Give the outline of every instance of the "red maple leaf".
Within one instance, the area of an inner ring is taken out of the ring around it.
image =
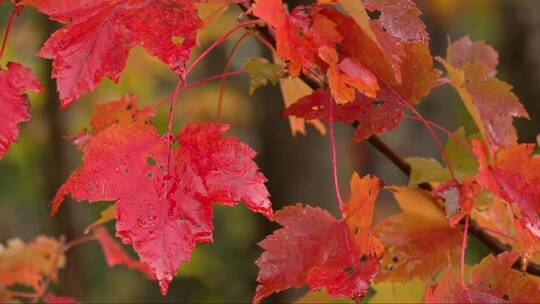
[[[307,284],[311,290],[325,287],[332,296],[362,296],[366,293],[372,278],[380,271],[378,258],[384,250],[381,243],[371,234],[370,228],[375,200],[382,185],[378,179],[369,177],[360,178],[355,173],[351,182],[352,193],[351,198],[344,211],[345,219],[337,220],[329,213],[319,208],[300,205],[290,206],[276,212],[274,218],[283,228],[279,229],[259,243],[265,251],[256,262],[260,269],[257,280],[259,284],[253,301],[257,303],[272,293]]]
[[[97,127],[79,147],[83,150],[83,165],[74,171],[68,180],[59,190],[51,204],[52,212],[56,212],[67,193],[77,200],[100,201],[117,200],[116,227],[117,234],[124,243],[131,243],[141,259],[151,267],[160,283],[162,292],[166,293],[170,281],[175,275],[180,263],[188,260],[197,242],[212,242],[212,202],[233,206],[241,199],[250,210],[272,217],[272,211],[263,177],[253,159],[255,152],[246,145],[233,138],[224,138],[223,133],[228,129],[229,125],[205,123],[188,125],[174,138],[179,144],[178,148],[168,151],[169,141],[168,136],[161,136],[149,122],[147,112],[137,110],[133,97],[129,96],[123,100],[102,107],[122,109],[116,116],[122,119],[99,119],[95,117],[91,121],[106,124],[106,128]]]
[[[184,71],[184,64],[190,56],[190,52],[196,42],[196,31],[202,24],[198,17],[192,0],[73,0],[60,1],[52,0],[22,0],[21,4],[35,7],[52,19],[67,24],[64,28],[54,33],[45,43],[38,55],[45,58],[53,59],[53,77],[57,79],[62,108],[66,108],[84,93],[93,91],[98,83],[106,76],[117,82],[124,67],[130,49],[138,45],[143,47],[153,55],[159,58],[181,76]]]
[[[361,296],[366,292],[370,281],[377,272],[379,267],[377,259],[369,259],[365,262],[359,262],[358,256],[348,244],[348,229],[346,223],[337,220],[329,213],[321,209],[308,206],[297,205],[287,207],[275,213],[274,219],[285,228],[277,230],[258,244],[265,250],[256,263],[261,268],[257,279],[259,283],[254,300],[255,304],[271,294],[289,288],[300,287],[307,283],[311,290],[324,287],[334,296]]]
[[[379,18],[373,22],[380,24],[381,27],[392,36],[398,38],[402,41],[413,42],[427,43],[429,39],[429,35],[426,31],[426,26],[420,18],[421,12],[412,0],[368,0],[363,3],[367,9],[373,12],[377,11],[380,12]]]
[[[24,91],[40,92],[42,89],[38,79],[33,75],[29,69],[19,64],[10,62],[5,71],[0,68],[0,111],[1,115],[0,122],[0,160],[12,142],[16,140],[19,134],[18,125],[22,122],[30,120],[29,105],[27,99],[23,92]]]
[[[391,101],[377,101],[358,94],[354,102],[339,105],[335,103],[330,92],[320,89],[307,96],[302,98],[285,110],[283,114],[289,116],[293,116],[309,120],[316,119],[329,120],[330,116],[329,106],[332,101],[334,109],[334,120],[347,124],[356,123],[358,124],[354,134],[354,141],[359,142],[368,138],[372,135],[378,134],[389,131],[396,127],[399,123],[402,117],[403,113],[400,107]]]

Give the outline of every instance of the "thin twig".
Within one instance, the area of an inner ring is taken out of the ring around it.
[[[383,79],[375,74],[380,82],[399,100],[399,104],[408,109],[422,122],[434,140],[437,146],[440,151],[444,161],[446,165],[446,168],[454,181],[455,179],[455,175],[451,164],[449,158],[443,145],[439,137],[435,132],[425,117],[416,110],[417,109],[405,99],[392,87]]]
[[[177,99],[182,87],[185,83],[183,78],[181,76],[176,86],[172,97],[171,104],[169,110],[169,114],[168,125],[166,134],[167,138],[167,148],[166,167],[166,171],[165,184],[163,196],[164,199],[168,197],[169,193],[170,168],[171,162],[172,146],[174,139],[172,132],[174,120],[174,115]],[[162,214],[165,209],[163,207]],[[164,219],[163,215],[161,219]]]
[[[92,234],[90,235],[83,235],[64,244],[62,248],[62,251],[65,252],[69,251],[70,249],[74,247],[82,244],[88,242],[96,240],[95,236]]]
[[[329,101],[329,127],[328,125],[329,132],[329,136],[330,144],[332,155],[332,163],[331,161],[334,187],[337,202],[342,215],[344,212],[344,204],[340,194],[340,192],[337,174],[337,162],[336,149],[334,131],[333,105],[333,101]]]
[[[224,34],[220,37],[209,47],[198,57],[194,60],[192,64],[188,67],[182,76],[184,82],[185,79],[196,66],[214,49],[222,42],[231,35],[239,29],[244,28],[251,25],[254,25],[259,21],[255,20],[250,20],[245,22],[239,23],[234,26],[230,29]]]
[[[184,91],[195,87],[202,84],[215,80],[229,77],[234,76],[241,75],[247,73],[244,71],[231,71],[233,72],[222,73],[205,78],[188,84],[182,87],[179,93],[185,92]],[[161,100],[155,103],[151,106],[154,110],[158,108],[165,103],[173,98],[174,93],[169,95]]]
[[[247,38],[250,34],[250,32],[245,32],[241,37],[237,39],[237,40],[233,46],[227,59],[227,60],[223,73],[227,73],[232,64],[232,62],[236,53],[236,52],[246,37]],[[217,109],[216,118],[219,121],[221,117],[221,114],[223,99],[225,88],[227,78],[225,77],[221,78],[218,100],[218,105]]]
[[[472,151],[471,147],[451,132],[442,126],[430,120],[426,120],[430,125],[444,133],[452,140],[453,140],[467,150],[468,153],[472,156],[474,156],[474,153]],[[421,120],[418,117],[410,115],[404,115],[405,118],[411,119],[419,121]]]
[[[465,289],[465,281],[464,277],[465,277],[464,273],[465,269],[465,256],[467,245],[467,240],[469,225],[469,216],[465,216],[465,221],[463,235],[461,252],[460,267],[460,277],[461,287]]]

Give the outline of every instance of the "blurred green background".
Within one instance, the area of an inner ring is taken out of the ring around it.
[[[108,204],[65,203],[56,217],[50,219],[47,204],[69,173],[79,164],[81,155],[65,137],[74,134],[86,127],[95,104],[120,98],[125,93],[135,93],[142,104],[153,103],[170,94],[176,83],[175,75],[160,61],[151,57],[140,47],[132,51],[119,85],[105,79],[94,93],[86,95],[67,110],[59,110],[54,84],[50,79],[50,62],[34,56],[50,33],[60,26],[31,9],[27,9],[15,21],[6,52],[0,63],[3,67],[9,61],[15,61],[30,67],[39,77],[47,90],[45,94],[31,94],[32,120],[22,126],[21,136],[0,162],[0,241],[4,243],[15,236],[29,241],[40,234],[55,236],[63,234],[69,239],[79,236]],[[234,208],[216,206],[214,244],[198,245],[190,262],[182,266],[166,297],[161,297],[157,284],[146,280],[142,274],[120,267],[108,269],[97,243],[84,244],[68,252],[68,265],[60,274],[60,281],[52,287],[58,293],[72,296],[81,301],[105,303],[132,302],[249,302],[254,294],[257,269],[254,263],[261,251],[255,244],[277,227],[241,206]],[[291,136],[287,119],[279,116],[283,103],[279,88],[270,86],[257,90],[253,96],[248,96],[247,77],[229,78],[226,86],[222,120],[234,125],[228,135],[238,137],[258,151],[257,161],[267,178],[274,209],[299,202],[320,206],[337,214],[333,193],[328,139],[308,126],[308,135]],[[444,56],[448,39],[456,40],[467,34],[474,40],[485,40],[500,52],[499,77],[511,84],[530,114],[531,120],[516,121],[521,141],[534,142],[540,129],[540,0],[425,0],[418,2],[432,39],[431,47],[434,54]],[[353,171],[375,174],[387,182],[402,184],[408,183],[406,177],[367,144],[352,144],[351,139],[352,130],[347,126],[336,126],[339,180],[344,197],[348,197],[348,183]],[[474,132],[474,126],[455,92],[450,87],[439,87],[418,107],[424,115],[452,131],[463,124],[469,132]],[[219,84],[217,80],[181,94],[175,116],[175,130],[192,121],[215,121]],[[434,143],[426,130],[416,121],[404,120],[400,128],[382,137],[403,156],[426,156],[440,159]],[[228,55],[235,41],[243,33],[239,32],[213,51],[191,76],[192,81],[222,72]],[[233,6],[199,34],[199,45],[193,53],[198,54],[235,23],[240,11]],[[268,56],[269,52],[253,38],[247,38],[239,49],[231,70],[240,70],[245,57]],[[376,219],[398,211],[389,194],[380,196]],[[12,7],[11,3],[5,2],[0,5],[0,28],[3,34]],[[300,288],[273,297],[270,301],[293,301],[306,291]],[[386,286],[379,290],[379,301],[390,301],[398,286]],[[165,105],[156,119],[156,125],[163,132],[167,115]],[[476,260],[486,252],[480,245],[471,247],[470,261]],[[203,16],[217,7],[209,4],[200,10]]]

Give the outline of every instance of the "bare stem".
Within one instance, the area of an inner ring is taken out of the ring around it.
[[[0,48],[0,59],[1,59],[4,53],[11,29],[16,16],[18,15],[21,9],[21,7],[17,6],[15,6],[10,15],[7,26],[5,32],[1,47]]]
[[[453,140],[457,143],[464,147],[470,155],[474,155],[472,151],[470,146],[464,142],[458,137],[456,136],[451,132],[442,126],[430,120],[425,119],[430,125],[446,134],[449,138]],[[405,115],[405,118],[411,119],[419,121],[421,120],[418,117],[410,115]]]
[[[240,75],[246,73],[243,71],[233,71],[231,72],[223,73],[211,76],[194,82],[188,84],[182,87],[179,92],[180,93],[197,86],[214,80]],[[157,102],[153,105],[152,106],[153,110],[158,108],[165,103],[173,98],[174,94],[174,93],[170,95]]]
[[[227,73],[231,65],[237,50],[246,37],[247,37],[251,34],[248,32],[246,32],[236,41],[227,59],[227,60],[226,64],[224,68],[224,73]],[[220,120],[222,107],[223,99],[225,88],[227,77],[221,78],[219,93],[217,110],[216,117],[218,121]]]
[[[174,92],[172,98],[171,104],[169,110],[169,115],[168,126],[166,134],[167,138],[167,156],[166,160],[167,162],[166,166],[167,170],[165,180],[165,185],[164,190],[165,192],[162,198],[166,198],[168,195],[169,189],[168,185],[170,177],[170,168],[172,149],[172,144],[174,140],[174,137],[172,133],[173,126],[174,120],[174,115],[177,99],[178,96],[184,83],[184,79],[180,78],[177,84]]]
[[[454,180],[456,179],[454,174],[453,169],[446,152],[444,147],[441,142],[440,139],[426,119],[423,115],[419,113],[413,105],[412,105],[406,100],[393,88],[384,81],[381,77],[377,77],[380,82],[382,82],[385,87],[398,99],[400,104],[405,107],[409,109],[425,126],[428,131],[431,135],[435,142],[443,157],[447,169]]]
[[[89,235],[83,235],[64,244],[62,250],[64,252],[66,252],[75,247],[84,243],[96,240],[95,236],[91,234]]]
[[[467,245],[467,240],[469,224],[469,216],[465,216],[465,221],[463,235],[461,252],[460,269],[460,280],[462,288],[465,288],[464,270],[465,268],[465,256]]]
[[[334,104],[333,100],[329,100],[329,127],[328,125],[329,132],[329,136],[330,144],[332,155],[332,169],[334,188],[337,202],[342,215],[343,217],[344,209],[344,204],[340,194],[340,192],[337,174],[337,160],[335,140],[334,131],[333,102]]]
[[[234,26],[226,32],[219,38],[199,56],[194,61],[186,70],[183,76],[182,75],[183,81],[190,73],[206,56],[222,42],[236,31],[241,28],[256,24],[259,20],[250,20],[245,22],[239,23]]]
[[[276,51],[274,46],[264,37],[258,32],[257,33],[255,36],[258,40],[262,42],[270,51],[274,52]]]

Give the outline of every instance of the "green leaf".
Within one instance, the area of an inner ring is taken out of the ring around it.
[[[447,142],[445,147],[448,157],[456,176],[457,180],[463,180],[464,177],[471,177],[475,175],[478,169],[478,164],[475,157],[460,143],[468,144],[471,139],[478,139],[482,137],[479,133],[466,136],[464,128],[460,127],[455,132],[454,130],[453,135],[461,141],[461,143],[450,137]]]
[[[249,85],[249,94],[252,95],[257,88],[267,85],[270,81],[273,85],[277,85],[278,80],[284,73],[284,66],[277,64],[270,63],[266,58],[255,57],[253,58],[248,58],[243,66],[243,70],[247,72],[250,76]]]
[[[482,136],[478,133],[466,136],[464,128],[461,127],[453,132],[453,137],[449,137],[445,146],[446,153],[454,171],[456,177],[460,182],[466,177],[471,177],[475,176],[478,169],[478,163],[476,159],[464,145],[468,145],[471,139],[478,139]],[[429,182],[443,182],[449,180],[450,176],[448,172],[437,160],[419,157],[411,157],[406,159],[411,166],[411,171],[410,184],[412,185]]]
[[[437,160],[424,158],[420,157],[410,157],[405,160],[411,165],[410,185],[414,185],[429,182],[441,182],[449,180],[450,178],[449,174],[442,166]]]

